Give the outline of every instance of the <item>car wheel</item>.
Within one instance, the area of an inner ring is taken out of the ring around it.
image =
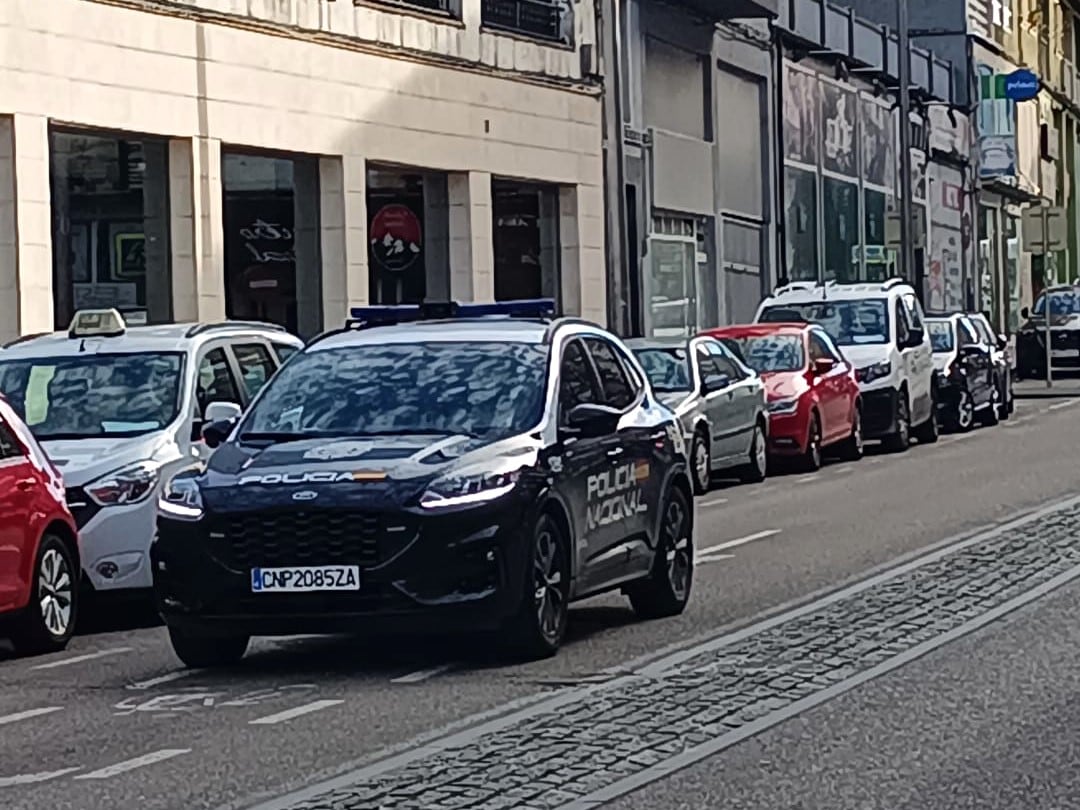
[[[682,613],[689,599],[693,576],[693,517],[692,508],[685,494],[677,487],[672,487],[665,501],[661,516],[660,535],[651,572],[646,580],[627,589],[632,607],[639,616],[646,619],[668,617]]]
[[[920,444],[932,444],[937,442],[940,434],[937,412],[937,395],[932,395],[930,415],[914,432],[915,437]]]
[[[29,654],[53,652],[64,648],[74,632],[77,617],[78,599],[78,568],[71,550],[57,535],[45,534],[40,544],[33,574],[31,599],[27,607],[16,619],[12,634],[12,641],[18,653]]]
[[[767,441],[764,427],[760,421],[754,427],[748,463],[743,466],[739,472],[738,477],[744,483],[759,483],[765,480],[767,473]]]
[[[815,411],[811,416],[808,432],[806,449],[801,460],[801,466],[804,471],[811,472],[819,470],[822,465],[822,434],[818,415]]]
[[[973,427],[975,420],[974,400],[966,389],[961,389],[959,393],[953,419],[955,429],[961,432],[967,432]]]
[[[865,450],[861,424],[861,408],[856,407],[853,418],[852,431],[848,438],[843,441],[840,448],[840,456],[843,460],[850,461],[860,460],[864,455]]]
[[[1014,404],[1009,390],[1009,386],[1007,382],[1003,381],[999,386],[998,413],[999,420],[1004,421],[1009,419],[1014,409]]]
[[[910,411],[906,391],[901,391],[898,396],[896,421],[897,425],[896,431],[884,439],[883,444],[889,452],[904,452],[910,447]]]
[[[185,629],[169,627],[170,640],[175,653],[187,667],[197,669],[223,667],[238,663],[246,653],[249,643],[249,635],[213,635]]]
[[[524,580],[524,591],[518,615],[505,632],[505,640],[510,648],[524,658],[534,660],[552,656],[557,652],[565,636],[568,614],[570,576],[568,539],[556,521],[549,514],[542,514],[534,527]]]
[[[691,457],[691,462],[694,478],[694,495],[702,495],[708,492],[711,484],[711,458],[708,435],[704,428],[699,428],[694,435]]]

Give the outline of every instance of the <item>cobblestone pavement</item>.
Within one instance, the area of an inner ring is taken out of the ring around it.
[[[532,810],[591,806],[659,776],[694,759],[694,750],[723,741],[799,710],[799,704],[840,688],[948,633],[957,632],[1039,588],[1080,575],[1080,504],[1074,503],[1018,520],[940,551],[817,603],[808,611],[796,611],[602,685],[563,695],[514,717],[376,764],[360,773],[360,780],[290,805],[297,810],[339,810],[475,808]]]

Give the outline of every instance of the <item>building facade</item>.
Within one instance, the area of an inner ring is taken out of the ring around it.
[[[0,8],[0,197],[0,339],[63,327],[77,308],[116,305],[134,322],[255,318],[278,322],[305,336],[342,322],[350,306],[452,297],[466,301],[555,296],[565,310],[603,323],[606,318],[601,86],[596,46],[596,20],[590,0],[177,0],[8,0]]]

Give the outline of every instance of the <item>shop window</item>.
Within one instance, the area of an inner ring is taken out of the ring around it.
[[[569,0],[481,0],[481,17],[483,25],[488,28],[504,30],[526,36],[568,44],[572,41],[573,23],[573,10]]]
[[[698,332],[697,315],[696,258],[697,246],[694,221],[677,218],[659,217],[653,221],[653,234],[650,238],[648,250],[649,271],[646,278],[645,293],[648,304],[646,333],[651,336],[687,336]]]
[[[885,235],[886,217],[892,198],[884,192],[874,190],[867,188],[864,192],[864,247],[863,251],[865,262],[864,278],[870,281],[883,281],[897,275],[896,269],[897,255],[895,249],[887,248]]]
[[[858,271],[859,231],[858,187],[854,184],[827,177],[823,181],[824,205],[824,219],[825,279],[843,282],[855,280]]]
[[[378,304],[419,303],[426,298],[446,300],[450,298],[449,192],[447,174],[416,169],[370,165],[367,171],[367,206],[369,249],[369,289],[372,302]]]
[[[54,308],[56,328],[66,328],[76,309],[114,307],[122,312],[130,324],[169,322],[172,313],[170,269],[167,142],[161,139],[121,137],[95,133],[53,130],[49,133],[53,235]]]
[[[272,156],[226,151],[223,155],[223,183],[226,315],[231,319],[256,320],[279,324],[294,333],[307,337],[322,330],[322,310],[318,159],[306,156]]]
[[[787,270],[790,280],[816,280],[818,275],[817,177],[814,173],[788,166],[785,170],[785,197],[786,205],[785,218]]]
[[[560,283],[558,223],[558,196],[556,187],[499,179],[492,180],[493,247],[495,300],[508,300],[542,298],[559,298]]]

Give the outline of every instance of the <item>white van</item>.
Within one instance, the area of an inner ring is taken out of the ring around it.
[[[812,322],[821,325],[830,335],[856,369],[862,393],[862,425],[865,438],[880,438],[889,449],[900,452],[907,450],[912,435],[922,443],[936,442],[938,435],[935,376],[931,343],[925,327],[923,311],[912,286],[898,278],[879,283],[796,282],[779,288],[761,303],[755,318],[759,322]]]

